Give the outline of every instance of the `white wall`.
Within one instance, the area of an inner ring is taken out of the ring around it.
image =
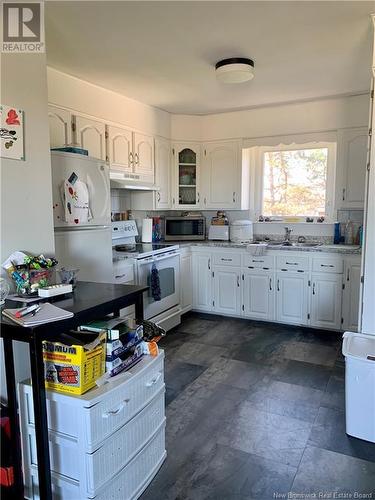
[[[61,106],[111,122],[115,122],[150,134],[162,136],[168,138],[170,137],[170,114],[166,112],[139,102],[116,93],[98,86],[68,75],[49,67],[47,70],[48,80],[48,97],[49,103]]]
[[[250,138],[334,130],[345,128],[368,125],[369,94],[349,97],[342,97],[261,107],[248,110],[202,116],[172,115],[171,132],[173,140],[217,140],[231,138]]]
[[[12,105],[24,110],[25,114],[24,136],[25,140],[25,161],[1,159],[1,233],[0,256],[2,263],[14,250],[23,250],[37,254],[42,252],[49,255],[54,253],[53,221],[52,216],[52,196],[47,105],[47,92],[46,59],[45,54],[1,54],[1,103]],[[18,380],[29,376],[28,350],[25,344],[17,343],[15,349],[15,361]],[[6,396],[4,372],[1,381],[1,397]],[[1,359],[2,370],[4,365]]]

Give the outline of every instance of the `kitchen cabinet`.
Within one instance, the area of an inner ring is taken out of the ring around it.
[[[200,144],[196,143],[186,143],[184,144],[175,144],[173,147],[174,171],[174,184],[175,186],[172,203],[174,208],[187,210],[201,207],[200,178]]]
[[[130,173],[133,172],[133,134],[131,130],[124,128],[116,127],[111,125],[107,125],[106,133],[107,145],[107,159],[110,165],[111,170],[121,171]]]
[[[181,249],[180,266],[181,277],[180,278],[180,298],[181,314],[185,313],[191,309],[193,304],[193,298],[192,261],[192,256],[189,248]]]
[[[242,153],[240,145],[240,141],[226,141],[204,144],[203,149],[202,182],[203,207],[209,209],[241,209],[241,185],[242,163]]]
[[[359,308],[360,306],[359,300],[360,294],[361,268],[361,261],[359,257],[351,257],[353,258],[346,259],[343,280],[343,292],[342,311],[343,323],[342,328],[347,331],[358,331]]]
[[[63,147],[72,143],[72,114],[68,110],[51,105],[49,105],[48,108],[49,132],[50,134],[50,147],[53,148],[59,147]]]
[[[170,209],[172,198],[171,193],[172,189],[171,176],[171,145],[169,140],[158,138],[155,141],[155,184],[159,188],[155,195],[155,210],[161,210]]]
[[[73,115],[73,126],[75,141],[81,148],[88,150],[89,156],[106,161],[105,136],[106,136],[105,123],[78,115]]]
[[[196,253],[193,257],[193,305],[194,309],[202,311],[212,311],[212,284],[211,253]]]
[[[311,326],[337,330],[341,329],[341,309],[342,287],[342,274],[326,273],[313,273],[311,277],[311,305],[310,322]]]
[[[364,208],[365,181],[366,175],[368,140],[368,130],[365,126],[359,128],[347,129],[339,131],[338,136],[337,168],[336,208]]]
[[[308,275],[304,271],[300,272],[286,271],[280,271],[276,273],[276,320],[283,323],[294,324],[307,324],[308,320],[307,313],[308,291]]]
[[[240,315],[241,283],[241,269],[234,267],[223,265],[225,266],[217,266],[213,267],[212,277],[213,279],[213,310],[218,313],[232,315]]]
[[[154,179],[154,139],[152,136],[134,132],[133,137],[134,167],[134,173],[139,175],[143,178],[149,178],[152,183]]]
[[[252,271],[247,271],[242,274],[242,284],[243,288],[242,293],[242,315],[254,319],[258,319],[268,321],[274,320],[275,290],[275,283],[274,272],[261,269],[257,269]]]

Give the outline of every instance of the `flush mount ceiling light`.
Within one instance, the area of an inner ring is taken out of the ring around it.
[[[246,58],[229,58],[220,61],[216,63],[215,67],[216,75],[218,80],[224,83],[240,83],[245,82],[251,80],[254,76],[254,64],[253,60]]]

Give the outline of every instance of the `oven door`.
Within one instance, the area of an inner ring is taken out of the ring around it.
[[[177,251],[169,252],[137,260],[137,266],[138,276],[137,283],[140,285],[150,286],[149,290],[144,293],[144,315],[145,319],[149,319],[179,304],[180,299],[180,295],[179,291],[180,287],[180,253]],[[152,295],[151,284],[151,272],[154,263],[159,275],[161,296],[161,300],[155,301]]]

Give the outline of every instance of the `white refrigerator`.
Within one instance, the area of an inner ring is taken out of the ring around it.
[[[51,152],[53,211],[55,234],[55,252],[59,268],[79,268],[78,280],[112,283],[112,250],[110,200],[109,167],[100,160],[72,153],[58,152]],[[85,217],[85,208],[87,213]]]

